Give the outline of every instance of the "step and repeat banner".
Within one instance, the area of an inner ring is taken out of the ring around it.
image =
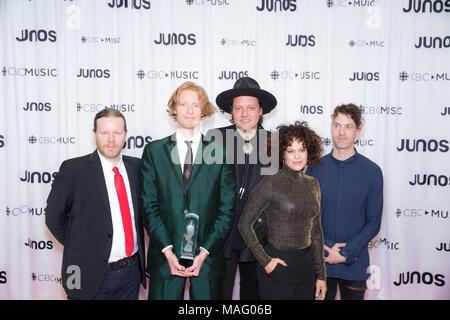
[[[330,116],[335,106],[344,103],[356,103],[361,109],[365,120],[364,129],[356,144],[357,150],[381,166],[384,176],[384,207],[381,231],[369,244],[371,262],[366,299],[450,299],[450,166],[450,1],[394,0],[48,0],[0,0],[0,229],[0,299],[67,299],[61,285],[62,247],[46,228],[44,210],[52,182],[63,160],[92,152],[95,147],[92,131],[94,114],[106,107],[116,108],[126,115],[129,130],[124,154],[140,157],[146,143],[171,134],[175,129],[175,122],[167,114],[167,102],[175,88],[185,81],[194,81],[206,89],[212,102],[222,90],[230,89],[239,77],[248,76],[255,78],[263,88],[274,94],[278,100],[278,107],[265,117],[263,126],[274,131],[278,125],[305,119],[323,138],[326,152],[331,151]],[[203,123],[203,130],[229,125],[229,115],[222,113],[218,111]],[[142,288],[140,298],[146,300],[147,294]]]

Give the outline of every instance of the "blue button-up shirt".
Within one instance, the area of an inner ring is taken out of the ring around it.
[[[346,243],[347,245],[340,249],[340,254],[346,258],[346,262],[339,264],[326,264],[327,270],[327,277],[339,278],[349,280],[367,280],[370,275],[368,268],[370,264],[369,260],[368,243],[380,230],[383,202],[383,179],[382,172],[379,166],[356,151],[355,155],[343,161],[335,159],[331,153],[323,157],[319,165],[313,168],[308,168],[307,174],[314,177],[319,181],[321,189],[321,218],[325,245],[331,248],[337,243]]]

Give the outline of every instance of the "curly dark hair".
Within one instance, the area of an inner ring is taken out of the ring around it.
[[[279,134],[279,150],[280,162],[283,160],[284,154],[287,148],[296,140],[303,143],[308,152],[307,159],[308,157],[307,164],[309,166],[316,166],[320,161],[321,155],[323,151],[323,142],[320,136],[316,134],[316,132],[309,127],[307,121],[297,121],[291,125],[281,125],[277,127]]]

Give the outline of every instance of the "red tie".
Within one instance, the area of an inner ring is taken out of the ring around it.
[[[122,219],[125,236],[125,253],[129,258],[134,250],[134,242],[132,226],[131,215],[128,201],[127,194],[123,178],[119,172],[117,167],[114,167],[113,170],[115,174],[114,181],[115,186],[119,202]]]

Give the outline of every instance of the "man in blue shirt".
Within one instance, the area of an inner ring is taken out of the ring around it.
[[[339,285],[341,299],[363,300],[366,288],[366,281],[370,275],[368,271],[369,263],[368,243],[378,232],[380,228],[383,203],[383,179],[382,172],[379,166],[356,151],[354,147],[355,140],[362,130],[361,110],[353,103],[336,107],[332,116],[331,132],[333,143],[333,148],[331,152],[323,157],[319,165],[313,168],[308,168],[307,174],[316,178],[320,184],[322,197],[321,202],[322,225],[324,236],[325,259],[327,270],[327,290],[326,299],[334,300]]]

